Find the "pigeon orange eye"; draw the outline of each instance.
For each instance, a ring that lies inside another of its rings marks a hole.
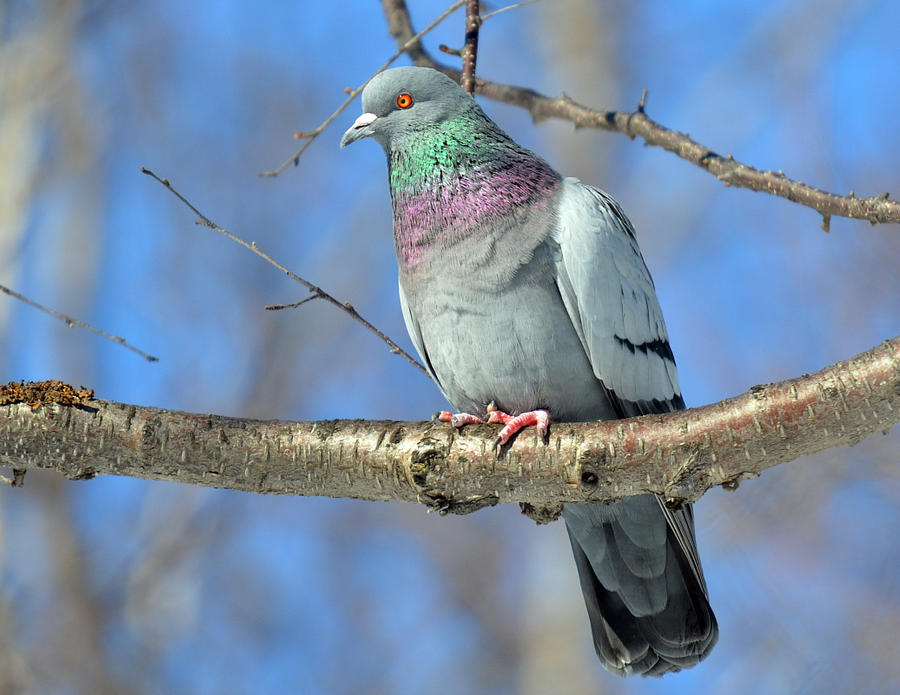
[[[411,107],[413,103],[413,100],[410,94],[406,93],[402,93],[397,97],[396,102],[397,106],[402,109],[406,109]]]

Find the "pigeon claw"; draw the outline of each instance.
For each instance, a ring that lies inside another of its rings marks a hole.
[[[456,428],[460,428],[466,425],[477,424],[481,424],[484,422],[481,418],[471,414],[465,413],[456,413],[452,415],[450,422],[452,426]]]
[[[534,425],[545,444],[548,442],[549,418],[549,411],[541,409],[527,412],[514,416],[495,409],[489,411],[489,416],[487,422],[491,424],[504,424],[495,442],[495,447],[501,447],[507,444],[510,439],[524,427]]]
[[[449,423],[454,427],[458,429],[466,425],[475,424],[482,424],[484,421],[477,416],[466,413],[452,413],[449,411],[441,411],[436,414],[435,419],[441,422]]]
[[[516,415],[511,415],[501,410],[492,402],[486,407],[487,415],[486,419],[467,413],[453,413],[449,411],[439,411],[432,419],[450,424],[458,429],[467,425],[480,424],[499,424],[503,425],[494,443],[494,448],[504,447],[514,435],[524,428],[530,426],[535,426],[542,440],[547,444],[549,439],[549,411],[541,409],[530,411]]]

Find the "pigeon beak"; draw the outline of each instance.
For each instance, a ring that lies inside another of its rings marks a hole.
[[[340,142],[340,147],[342,148],[362,138],[371,136],[372,132],[369,126],[376,121],[378,117],[372,113],[362,113],[344,134]]]

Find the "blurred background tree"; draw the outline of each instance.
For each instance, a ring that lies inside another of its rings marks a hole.
[[[895,693],[900,686],[896,639],[900,616],[900,480],[895,433],[777,467],[731,494],[714,489],[697,506],[699,545],[723,636],[710,659],[696,669],[658,681],[619,681],[602,672],[594,656],[567,539],[560,524],[538,528],[507,506],[460,518],[439,518],[411,505],[265,497],[120,478],[76,484],[32,471],[23,490],[0,489],[0,693],[416,693],[435,688],[456,693],[768,692]],[[337,139],[359,110],[353,107],[278,179],[258,178],[294,149],[290,133],[314,126],[395,50],[377,3],[126,2],[122,0],[5,0],[0,12],[0,283],[119,335],[163,359],[158,365],[8,299],[0,301],[0,362],[5,380],[56,378],[93,387],[103,399],[258,418],[311,419],[343,417],[421,419],[444,405],[437,388],[345,316],[315,301],[294,313],[266,313],[262,305],[304,297],[296,285],[237,246],[199,227],[169,193],[138,172],[142,164],[167,177],[213,218],[355,306],[388,334],[408,346],[397,302],[389,200],[382,154],[376,146],[338,152]],[[478,74],[605,108],[631,109],[646,86],[650,116],[757,167],[774,169],[828,190],[868,195],[898,189],[900,66],[894,47],[900,4],[846,0],[698,2],[555,0],[500,14],[482,28]],[[689,406],[713,401],[760,383],[812,371],[900,333],[900,242],[895,227],[834,218],[827,236],[815,212],[769,196],[729,188],[682,160],[616,135],[550,121],[535,128],[522,110],[482,100],[491,117],[562,171],[609,190],[633,219],[663,305]],[[410,7],[418,29],[445,8],[445,0],[419,0]],[[459,46],[461,12],[425,40]]]

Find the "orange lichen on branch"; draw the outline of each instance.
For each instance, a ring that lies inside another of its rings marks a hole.
[[[76,389],[70,385],[58,380],[46,380],[34,382],[10,382],[4,385],[0,385],[0,405],[8,405],[18,403],[24,403],[30,407],[32,411],[38,410],[42,405],[55,403],[65,405],[84,405],[93,399],[94,391],[83,387]]]

